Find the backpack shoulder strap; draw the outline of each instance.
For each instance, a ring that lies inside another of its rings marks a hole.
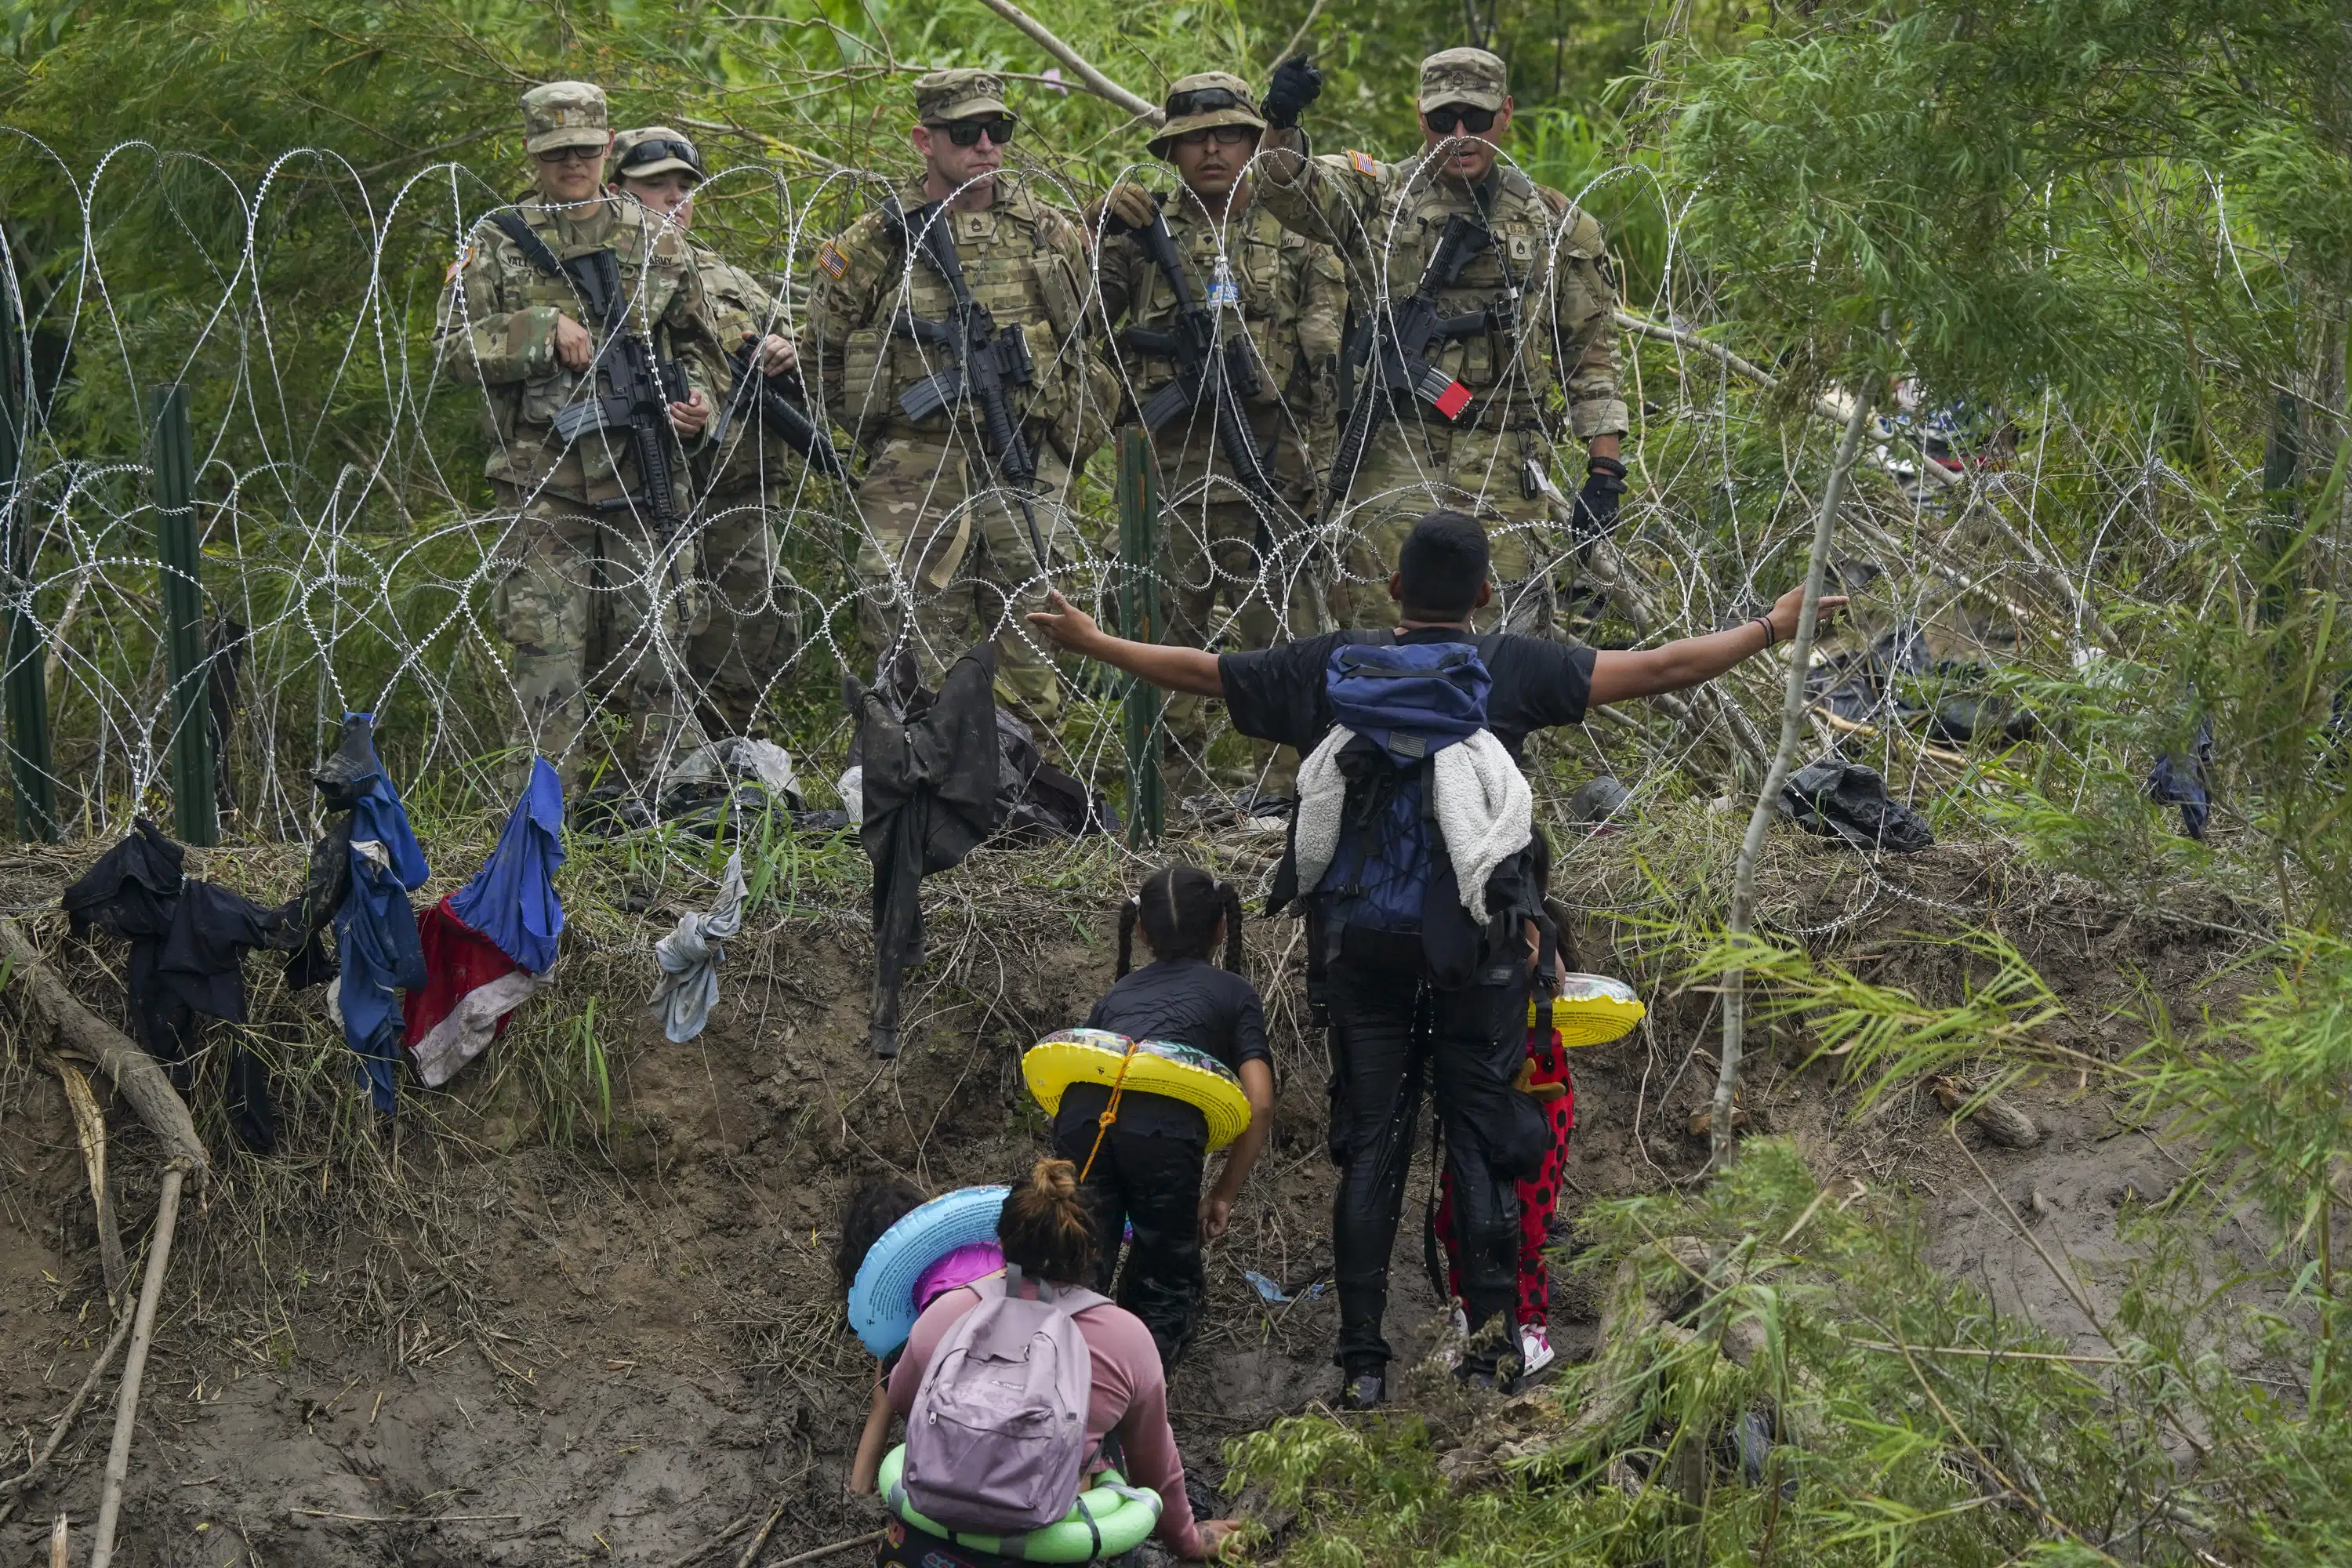
[[[514,208],[507,208],[489,214],[488,220],[516,246],[527,261],[547,277],[562,276],[562,265],[553,251]]]
[[[1474,646],[1481,662],[1487,669],[1490,676],[1493,672],[1493,662],[1504,641],[1510,634],[1504,629],[1498,628],[1480,637]]]

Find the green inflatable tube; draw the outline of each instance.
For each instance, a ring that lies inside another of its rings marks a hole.
[[[1143,1543],[1156,1525],[1163,1504],[1156,1491],[1129,1487],[1117,1470],[1102,1471],[1093,1488],[1081,1495],[1063,1521],[1017,1538],[956,1533],[919,1513],[907,1500],[901,1481],[906,1452],[902,1444],[888,1451],[877,1475],[879,1490],[901,1521],[929,1534],[982,1552],[1035,1563],[1086,1563],[1117,1556]]]

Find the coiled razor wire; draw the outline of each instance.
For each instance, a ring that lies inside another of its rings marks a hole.
[[[432,331],[459,302],[449,287],[479,222],[512,199],[462,163],[437,163],[381,191],[331,151],[289,151],[247,187],[229,170],[134,141],[78,174],[37,140],[11,132],[81,214],[78,252],[23,257],[0,235],[16,349],[20,468],[1,497],[22,572],[6,589],[47,685],[59,816],[75,830],[114,835],[166,798],[172,728],[152,496],[136,416],[157,383],[186,383],[194,412],[210,655],[234,832],[267,838],[305,838],[317,827],[309,774],[347,710],[370,710],[404,791],[425,810],[500,810],[514,759],[505,751],[521,705],[488,605],[520,546],[517,512],[483,505],[482,391],[437,379]],[[2148,430],[2129,437],[2084,431],[2055,405],[2041,409],[2032,464],[1946,489],[1923,482],[1916,431],[1891,422],[1839,528],[1841,572],[1875,574],[1874,601],[1893,621],[2057,621],[2047,647],[2021,636],[2001,658],[2051,668],[2080,640],[2105,550],[2150,544],[2157,500],[2188,494]],[[1818,421],[1777,422],[1717,355],[1631,334],[1620,340],[1634,479],[1603,558],[1649,606],[1636,618],[1617,597],[1579,631],[1642,645],[1736,623],[1764,607],[1767,584],[1796,580],[1831,431]],[[774,556],[768,594],[738,615],[795,617],[803,638],[765,679],[760,704],[820,805],[851,737],[835,692],[842,671],[870,680],[874,657],[856,636],[859,550],[880,547],[853,493],[793,465],[764,477],[761,539]],[[1606,768],[1643,800],[1754,782],[1759,742],[1776,733],[1779,670],[1760,666],[1727,688],[1725,706],[1644,711],[1538,752],[1538,791],[1554,812],[1578,780]],[[700,208],[726,214],[731,259],[773,285],[780,334],[796,337],[814,247],[898,183],[882,171],[830,171],[806,178],[753,163],[720,172],[697,193]],[[1302,589],[1384,594],[1383,583],[1344,581],[1357,515],[1391,497],[1350,494],[1342,504],[1267,518],[1275,552],[1188,551],[1217,574],[1209,644],[1234,647],[1250,605],[1289,617]],[[1160,560],[1120,561],[1104,452],[1058,496],[1031,498],[1054,542],[1053,583],[1110,625],[1121,573],[1177,590]],[[1722,327],[1702,273],[1683,265],[1672,194],[1651,170],[1625,165],[1571,194],[1578,205],[1639,195],[1666,215],[1665,264],[1633,311],[1687,334]],[[1127,763],[1112,683],[1065,665],[1064,758],[1087,787],[1123,800]],[[605,561],[603,591],[677,607],[694,595],[711,514],[698,502],[677,536],[639,561]],[[695,714],[714,711],[667,613],[590,673],[592,689],[611,689],[637,660],[657,660]],[[310,277],[297,254],[330,210],[365,252],[355,276]],[[1255,498],[1220,474],[1162,497],[1160,529],[1199,529],[1210,503]],[[1563,527],[1517,524],[1545,581],[1591,582]],[[2046,529],[2043,497],[2058,468],[2105,499],[2088,526]],[[1911,755],[1891,719],[1873,736],[1820,736],[1897,774]],[[1039,161],[1016,170],[1039,198],[1077,212],[1093,194]],[[1138,404],[1133,359],[1096,333],[1122,406],[1086,410],[1110,425]],[[153,231],[120,216],[160,204],[184,254],[124,253]],[[884,589],[902,623],[926,589],[901,572]],[[1551,468],[1563,492],[1581,482],[1581,445],[1568,441]],[[1529,343],[1487,395],[1527,394]],[[1034,636],[1007,607],[968,637]],[[987,472],[959,421],[945,460]],[[172,287],[121,297],[114,278],[162,274]],[[1283,404],[1276,417],[1304,440],[1308,411]],[[945,592],[971,603],[979,579],[961,569]],[[1248,789],[1251,769],[1226,764],[1222,786]],[[1010,492],[983,487],[962,503],[1004,505]],[[1099,272],[1081,306],[1100,323]],[[1424,473],[1433,505],[1461,500]],[[303,351],[334,345],[323,377]],[[1399,243],[1391,230],[1356,237],[1368,247]],[[2200,541],[2158,541],[2177,560]],[[1552,226],[1554,258],[1577,208]],[[1154,164],[1124,174],[1164,184]],[[942,667],[961,647],[926,650]]]

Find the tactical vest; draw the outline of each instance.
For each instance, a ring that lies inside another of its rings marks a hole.
[[[757,337],[772,333],[790,339],[793,333],[769,291],[751,274],[698,247],[695,255],[721,351],[732,357],[747,334]],[[708,492],[731,491],[776,482],[782,476],[797,476],[804,466],[803,459],[779,437],[772,434],[757,439],[730,431],[705,488]],[[732,387],[733,367],[730,363],[720,395]]]
[[[1437,293],[1441,311],[1449,316],[1473,313],[1504,299],[1514,283],[1519,290],[1517,331],[1496,330],[1444,343],[1435,367],[1470,389],[1475,397],[1463,425],[1488,430],[1524,428],[1555,418],[1560,404],[1559,379],[1548,326],[1554,280],[1569,283],[1572,270],[1555,267],[1572,238],[1535,183],[1515,169],[1497,169],[1486,184],[1485,223],[1496,241],[1467,261],[1454,284]],[[1391,168],[1368,233],[1372,244],[1388,243],[1383,298],[1400,302],[1415,290],[1449,217],[1457,213],[1479,214],[1479,204],[1455,185],[1424,171],[1418,156]],[[1350,289],[1351,318],[1372,306],[1373,297],[1361,286]]]
[[[974,300],[988,310],[1000,329],[1021,330],[1035,369],[1031,384],[1009,389],[1024,423],[1047,426],[1066,457],[1074,450],[1085,378],[1084,345],[1078,341],[1084,285],[1066,258],[1048,239],[1044,226],[1058,220],[1016,186],[984,211],[942,213]],[[909,262],[878,215],[869,215],[842,244],[884,247],[893,256],[896,283],[886,291],[872,323],[848,332],[843,342],[845,416],[871,441],[878,436],[904,432],[945,435],[951,415],[946,411],[910,425],[896,406],[900,395],[943,367],[936,350],[894,330],[893,321],[907,315],[940,322],[953,318],[953,298],[945,281],[919,258]],[[919,186],[900,192],[900,201],[910,215],[926,203]]]
[[[626,439],[589,433],[565,449],[551,430],[557,413],[584,395],[593,373],[576,373],[553,361],[549,374],[504,387],[491,387],[484,404],[493,446],[489,477],[530,487],[545,479],[549,493],[599,500],[635,487],[636,464]],[[635,326],[665,358],[677,354],[662,320],[688,284],[689,258],[680,235],[635,221],[606,205],[576,221],[532,203],[520,205],[520,214],[559,260],[609,247],[614,251]],[[552,306],[602,340],[604,323],[582,321],[583,304],[569,279],[534,267],[506,235],[485,223],[474,243],[496,247],[501,310]],[[646,254],[649,243],[654,253],[649,268]]]
[[[1238,310],[1261,374],[1254,403],[1269,405],[1296,403],[1300,390],[1293,384],[1302,353],[1297,330],[1304,287],[1303,253],[1310,242],[1285,229],[1260,203],[1253,203],[1238,222],[1222,228],[1181,197],[1167,202],[1168,224],[1196,300],[1217,309],[1220,286],[1233,289],[1225,331]],[[1177,316],[1176,298],[1159,268],[1141,258],[1138,263],[1139,288],[1129,309],[1129,325],[1161,330]],[[1173,357],[1122,351],[1122,356],[1136,371],[1134,392],[1138,404],[1177,375]]]

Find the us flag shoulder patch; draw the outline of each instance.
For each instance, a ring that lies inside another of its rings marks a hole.
[[[820,245],[815,256],[815,263],[836,280],[843,279],[847,269],[848,258],[828,239]]]
[[[1379,163],[1364,152],[1350,150],[1348,155],[1355,171],[1359,174],[1370,177],[1377,176],[1379,173]]]
[[[454,283],[470,261],[474,253],[473,246],[468,242],[463,248],[458,256],[451,262],[445,274],[445,287]]]

